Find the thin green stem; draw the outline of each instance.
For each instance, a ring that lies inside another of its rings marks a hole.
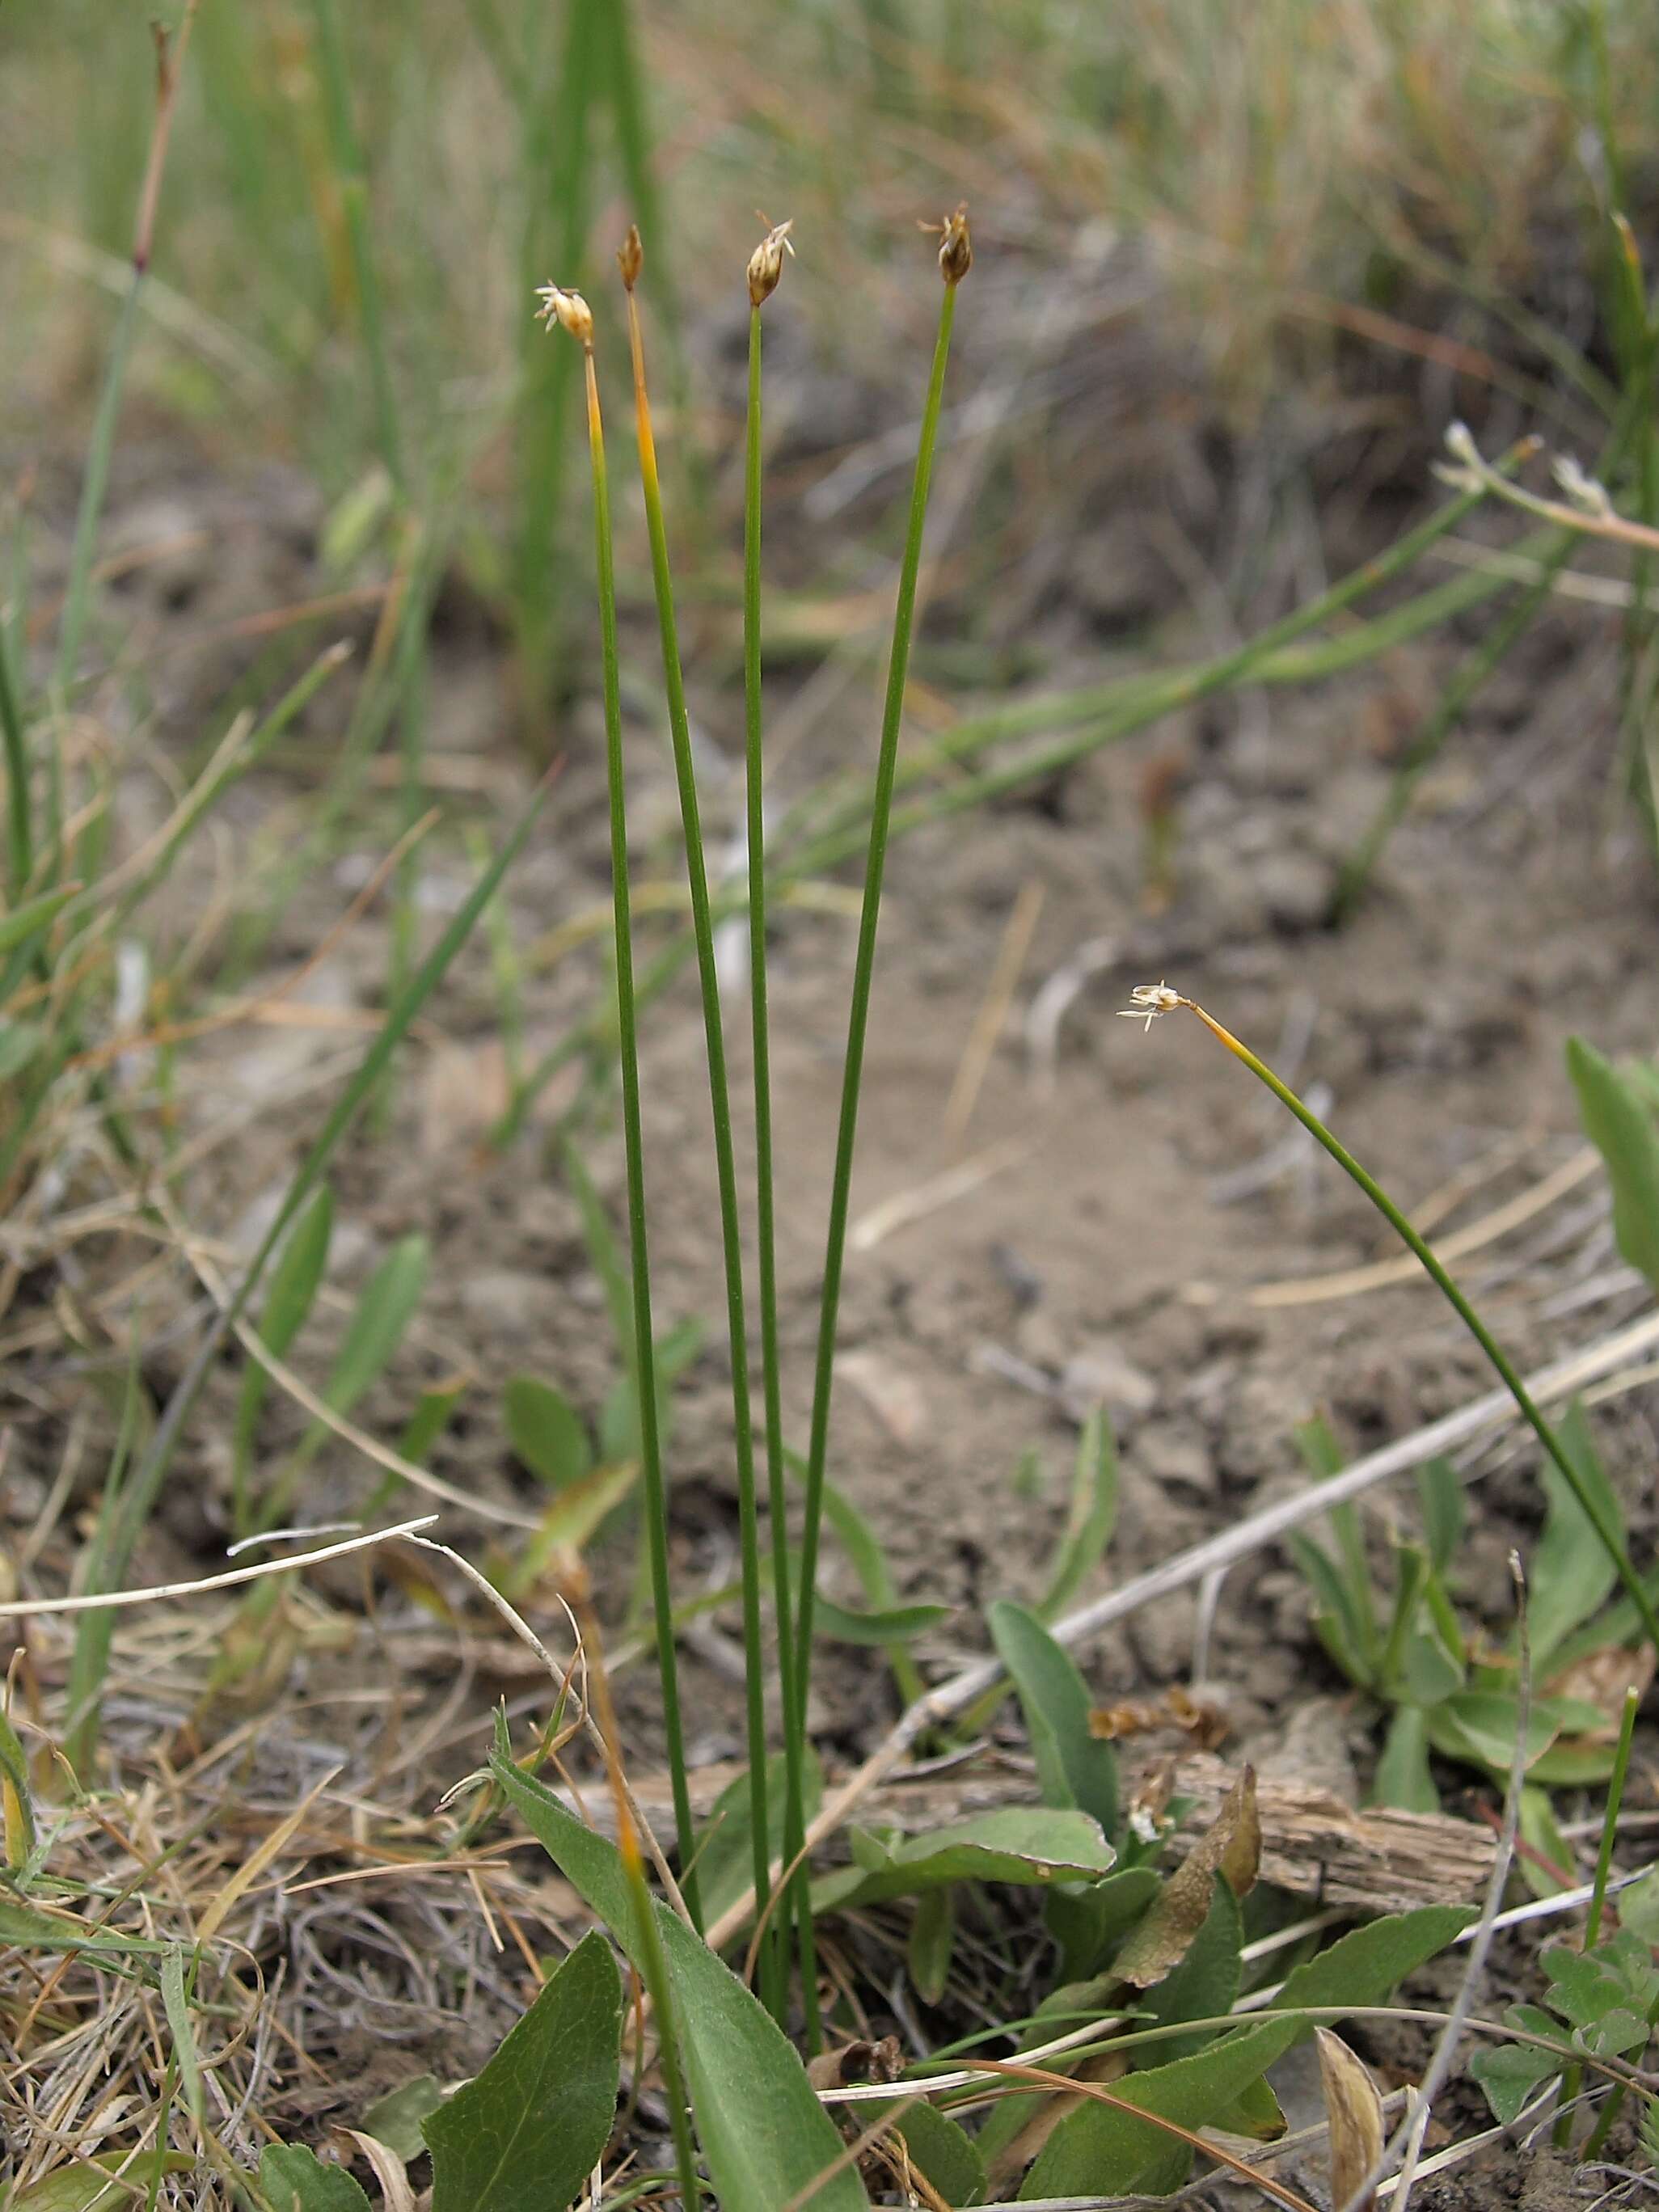
[[[744,617],[746,761],[745,781],[752,1060],[756,1146],[757,1264],[769,1504],[785,1764],[784,1864],[791,1867],[802,1858],[805,1832],[804,1731],[798,1720],[782,1421],[776,1273],[774,1150],[769,1012],[760,595],[763,437],[761,309],[753,304],[750,313],[745,450]],[[800,1927],[803,1984],[816,1988],[816,1959],[807,1897],[807,1870],[803,1861],[791,1884],[793,1909]],[[767,1952],[774,1975],[782,1977],[789,1911],[786,1909],[769,1930]],[[757,1887],[757,1911],[767,1893]]]
[[[797,1630],[795,1727],[804,1730],[811,1676],[812,1620],[827,1456],[836,1340],[880,903],[928,490],[957,289],[945,284],[932,374],[923,416],[896,611],[870,828],[865,888],[854,972],[836,1148],[833,1173],[809,1443]]]
[[[1608,1789],[1583,1947],[1587,1954],[1594,1950],[1600,1936],[1620,1813],[1628,1773],[1636,1719],[1641,1702],[1640,1692],[1632,1687],[1626,1694]],[[1582,2086],[1583,2068],[1576,2063],[1564,2080],[1560,2100],[1563,2109],[1553,2136],[1556,2148],[1565,2149],[1571,2142],[1572,2112]],[[1605,2112],[1598,2118],[1596,2133],[1603,2139],[1611,2125]]]
[[[668,1761],[686,1906],[700,1933],[702,1925],[697,1881],[691,1863],[694,1844],[672,1620],[665,1491],[660,1442],[647,1230],[636,1009],[634,978],[617,620],[611,517],[602,420],[591,342],[584,348],[603,664],[620,1067],[634,1316],[634,1382],[637,1400],[648,1549]]]
[[[16,689],[13,680],[3,622],[0,622],[0,745],[3,746],[7,788],[7,845],[11,897],[14,906],[22,902],[33,866],[33,846],[28,750]]]
[[[757,1898],[764,1902],[770,1861],[762,1589],[742,1247],[728,1080],[710,901],[665,524],[636,301],[629,287],[628,309],[635,392],[639,457],[646,511],[702,1000],[727,1298],[744,1635],[750,1813]]]
[[[1610,1526],[1553,1428],[1546,1421],[1518,1373],[1437,1257],[1390,1197],[1290,1088],[1247,1047],[1194,1001],[1182,999],[1175,1002],[1189,1009],[1288,1109],[1396,1231],[1470,1332],[1549,1455],[1609,1557],[1656,1651],[1659,1651],[1659,1618],[1616,1527]]]

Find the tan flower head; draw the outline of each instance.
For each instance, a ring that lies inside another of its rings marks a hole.
[[[641,271],[643,261],[642,242],[637,224],[631,224],[617,258],[625,288],[629,293],[633,291]]]
[[[1155,1019],[1187,1004],[1182,996],[1164,981],[1155,984],[1144,984],[1132,988],[1130,995],[1133,1004],[1129,1008],[1119,1010],[1122,1018],[1143,1018],[1148,1030]]]
[[[938,259],[945,284],[954,289],[969,272],[972,265],[973,253],[965,201],[939,224],[921,223],[919,227],[942,238]]]
[[[542,319],[550,330],[555,321],[586,349],[592,349],[593,327],[592,313],[581,295],[550,283],[538,289],[536,296],[541,304],[536,311],[538,319]]]
[[[758,308],[777,287],[786,252],[793,256],[794,249],[788,238],[793,222],[787,221],[771,228],[750,257],[747,268],[747,283],[751,306]]]

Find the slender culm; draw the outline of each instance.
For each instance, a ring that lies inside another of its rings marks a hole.
[[[654,1622],[683,1892],[693,1923],[702,1929],[673,1626],[668,1550],[666,1497],[661,1453],[647,1247],[636,1008],[634,980],[614,570],[603,423],[594,364],[592,313],[580,295],[548,286],[540,313],[578,340],[584,352],[602,648],[620,1071],[634,1316],[634,1365]]]
[[[745,442],[744,617],[745,722],[745,800],[752,1062],[756,1145],[757,1270],[769,1502],[785,1762],[784,1864],[792,1868],[801,1856],[805,1830],[804,1735],[798,1720],[781,1408],[775,1248],[775,1173],[768,988],[760,587],[761,508],[763,465],[762,307],[779,283],[791,224],[773,228],[752,256],[746,272],[750,306]],[[801,1921],[803,1998],[811,2014],[815,2004],[816,1972],[805,1863],[790,1880],[790,1905],[776,1916],[768,1934],[773,1974],[781,1978],[791,1908]]]
[[[944,291],[935,354],[922,421],[894,623],[870,827],[864,896],[854,964],[836,1155],[833,1171],[807,1465],[796,1643],[796,1724],[803,1729],[810,1686],[816,1572],[821,1528],[836,1339],[881,894],[927,498],[958,284],[972,263],[965,209],[945,220],[939,257]]]
[[[635,401],[639,457],[650,546],[702,1008],[727,1298],[745,1655],[748,1771],[752,1856],[757,1899],[765,1902],[770,1861],[760,1557],[742,1250],[728,1082],[710,902],[695,771],[635,287],[644,258],[638,231],[634,228],[618,257],[626,290]],[[775,2010],[781,2011],[781,1992],[771,1990]]]

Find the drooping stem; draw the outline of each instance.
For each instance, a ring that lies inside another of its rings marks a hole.
[[[804,1728],[811,1674],[815,1583],[821,1528],[836,1344],[865,1051],[889,828],[926,512],[956,300],[956,283],[946,282],[931,379],[923,415],[896,611],[870,827],[864,894],[855,956],[830,1210],[806,1474],[805,1516],[800,1569],[795,1685],[797,1725]]]
[[[615,584],[604,434],[590,330],[584,349],[602,646],[620,1070],[634,1322],[634,1366],[653,1612],[683,1893],[694,1924],[702,1929],[672,1616],[665,1491],[660,1441],[647,1231],[636,1010],[634,981]]]
[[[630,270],[637,276],[640,258],[636,232],[623,252],[635,401],[639,456],[649,538],[702,1007],[727,1300],[745,1653],[749,1797],[757,1895],[766,1895],[769,1862],[762,1589],[742,1252],[729,1091],[709,894],[657,461],[647,385],[640,319]]]
[[[1656,1650],[1659,1652],[1659,1618],[1617,1528],[1610,1526],[1553,1428],[1545,1419],[1516,1369],[1433,1251],[1385,1191],[1285,1084],[1238,1039],[1194,1002],[1170,991],[1163,1006],[1146,1009],[1156,1012],[1186,1007],[1271,1091],[1355,1183],[1404,1241],[1472,1334],[1547,1453],[1610,1559]]]

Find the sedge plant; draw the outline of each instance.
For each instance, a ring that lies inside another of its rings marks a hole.
[[[1188,1011],[1278,1098],[1356,1185],[1405,1243],[1468,1330],[1533,1431],[1606,1552],[1653,1648],[1659,1652],[1659,1615],[1617,1526],[1613,1525],[1553,1426],[1546,1419],[1514,1365],[1427,1243],[1390,1197],[1303,1101],[1260,1058],[1200,1005],[1163,981],[1134,987],[1124,1018],[1142,1019],[1147,1026],[1167,1013]]]
[[[957,292],[973,262],[965,205],[944,220],[938,259],[944,288],[933,367],[921,422],[892,635],[868,837],[865,885],[853,976],[821,1298],[808,1452],[795,1640],[794,1709],[788,1725],[804,1733],[811,1679],[815,1581],[823,1517],[836,1343],[878,922],[927,500]],[[817,2042],[816,2002],[811,1975],[805,1974],[809,2038]]]
[[[685,1904],[695,1925],[701,1926],[674,1632],[668,1547],[667,1505],[660,1440],[647,1225],[637,1018],[635,988],[615,581],[605,447],[595,363],[592,313],[582,295],[550,284],[541,288],[539,315],[550,331],[555,323],[582,348],[593,501],[605,727],[619,1066],[628,1206],[634,1335],[632,1351],[646,1508],[646,1527],[667,1754]]]
[[[637,226],[631,228],[617,258],[626,294],[636,417],[638,450],[660,636],[672,747],[678,794],[703,1020],[727,1300],[745,1656],[748,1790],[756,1895],[763,1906],[769,1887],[769,1843],[761,1571],[742,1247],[730,1097],[712,914],[645,362],[636,289],[645,258]],[[774,1971],[769,1995],[774,2014],[781,2014],[782,1999]]]

